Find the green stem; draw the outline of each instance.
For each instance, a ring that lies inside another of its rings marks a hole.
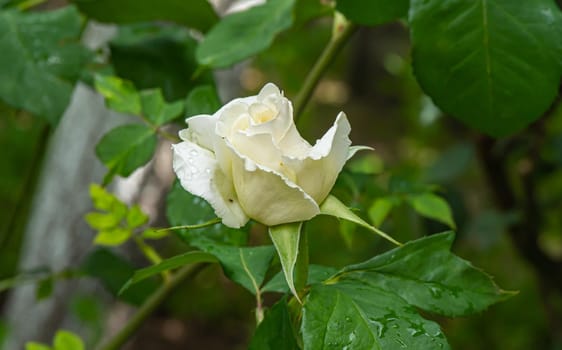
[[[202,228],[216,224],[221,222],[221,218],[215,218],[211,220],[204,223],[191,225],[186,225],[170,227],[156,230],[154,231],[158,232],[162,232],[175,230],[186,229],[197,229]]]
[[[173,275],[169,283],[163,285],[152,295],[147,299],[143,305],[139,308],[137,312],[117,334],[105,344],[100,347],[99,350],[115,350],[120,349],[139,328],[147,317],[173,292],[175,288],[187,279],[195,275],[205,267],[205,264],[200,264],[196,265],[186,265]]]
[[[135,241],[140,250],[147,259],[153,264],[158,264],[162,262],[162,258],[154,248],[146,243],[142,237],[136,235]],[[161,274],[163,279],[165,283],[169,283],[171,278],[170,271],[163,271]]]
[[[295,120],[297,120],[302,113],[320,79],[337,54],[353,33],[355,32],[356,26],[346,20],[344,16],[336,12],[334,18],[334,25],[331,38],[329,42],[307,76],[298,94],[294,100],[294,112]]]

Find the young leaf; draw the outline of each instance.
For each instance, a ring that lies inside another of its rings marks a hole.
[[[125,177],[129,176],[132,172],[149,161],[152,157],[156,147],[157,142],[157,138],[153,130],[144,125],[138,124],[130,124],[128,125],[120,126],[107,133],[99,142],[96,147],[96,154],[101,161],[105,164],[109,171],[104,179],[104,183],[108,183],[114,174],[118,174]]]
[[[418,213],[429,218],[442,222],[452,228],[455,228],[455,224],[450,207],[444,199],[432,193],[428,192],[426,193],[408,196],[407,200]]]
[[[202,31],[206,31],[218,20],[217,16],[209,2],[205,0],[191,0],[187,2],[183,0],[163,0],[159,1],[158,6],[154,6],[153,1],[149,0],[73,0],[80,10],[89,17],[101,22],[106,22],[122,24],[125,23],[158,21],[169,21]]]
[[[129,229],[126,229],[117,227],[112,229],[100,231],[94,239],[94,244],[98,245],[109,246],[117,246],[122,244],[128,240],[131,237],[132,233]]]
[[[300,301],[298,294],[295,288],[294,277],[295,268],[299,251],[299,242],[301,234],[302,222],[293,223],[274,226],[269,228],[269,232],[270,236],[279,256],[285,278],[288,286],[293,295]]]
[[[133,229],[141,226],[147,223],[149,218],[148,217],[142,210],[138,204],[136,204],[131,207],[128,211],[126,217],[127,226],[129,229]]]
[[[482,311],[492,304],[502,301],[513,294],[502,290],[493,282],[492,278],[466,261],[451,253],[450,249],[454,238],[454,232],[447,232],[440,234],[432,235],[413,241],[359,264],[349,266],[333,277],[330,281],[349,281],[354,282],[361,281],[365,283],[398,295],[411,304],[424,310],[447,316],[463,316]]]
[[[116,196],[111,193],[107,191],[101,186],[97,184],[92,183],[89,190],[90,196],[94,205],[95,209],[117,213],[126,213],[127,209],[126,205],[119,200]]]
[[[353,222],[368,229],[373,232],[387,240],[397,245],[402,245],[400,243],[389,236],[385,233],[374,227],[370,225],[354,213],[346,206],[333,196],[329,195],[320,206],[321,214],[328,215]]]
[[[78,336],[68,331],[63,330],[59,330],[56,334],[53,342],[54,348],[53,350],[84,350],[84,345],[82,339]]]
[[[95,78],[95,88],[105,99],[108,107],[118,112],[127,114],[140,115],[142,110],[140,96],[134,85],[130,82],[114,76],[107,76],[97,75]]]
[[[335,268],[327,266],[318,265],[310,264],[309,269],[307,284],[308,285],[320,283],[326,280],[331,276],[337,273],[339,271]],[[281,271],[268,281],[261,290],[263,292],[272,292],[285,293],[289,292],[289,288],[285,279],[283,271]]]
[[[143,114],[150,122],[156,126],[160,126],[167,123],[180,116],[184,109],[184,101],[178,101],[171,103],[167,103],[164,99],[161,89],[150,89],[142,92],[140,96],[141,100]]]
[[[57,124],[68,104],[73,90],[73,82],[77,80],[84,65],[89,61],[91,54],[87,49],[78,43],[83,23],[77,10],[72,5],[57,10],[48,12],[44,11],[24,13],[11,10],[0,11],[0,95],[0,99],[11,105],[28,111],[37,116],[44,118],[53,125]]]
[[[407,15],[409,6],[409,0],[395,0],[391,1],[383,0],[372,0],[368,1],[360,0],[336,0],[336,9],[343,14],[346,18],[355,23],[363,25],[377,25],[392,21]]]
[[[270,310],[266,312],[264,320],[260,323],[251,340],[248,349],[251,350],[294,350],[299,348],[296,341],[291,321],[286,298],[283,298],[273,306]]]
[[[392,209],[398,202],[392,197],[380,197],[376,199],[368,210],[369,217],[375,226],[380,226],[384,221]]]
[[[481,1],[447,0],[412,0],[409,12],[413,50],[413,63],[416,76],[421,86],[441,109],[474,128],[495,136],[504,136],[522,129],[544,113],[557,95],[560,81],[562,46],[559,41],[562,34],[562,13],[553,0],[536,0],[520,2],[509,0]]]
[[[220,245],[214,243],[209,240],[207,243],[199,244],[200,248],[215,256],[220,262],[227,277],[239,284],[254,294],[258,293],[275,252],[273,246],[243,247],[243,248]]]
[[[206,36],[197,49],[196,56],[199,64],[213,68],[225,68],[256,54],[270,46],[277,34],[291,26],[292,22],[292,11],[295,0],[269,0],[265,4],[253,7],[248,10],[229,15],[224,18],[208,32]]]
[[[423,319],[416,310],[395,294],[361,282],[351,282],[347,281],[333,285],[314,285],[304,302],[301,330],[305,349],[382,349],[387,350],[408,348],[415,349],[449,349],[449,346],[437,323]]]
[[[118,226],[122,219],[123,219],[124,215],[117,215],[111,212],[107,213],[91,212],[85,215],[85,219],[89,226],[97,230],[109,230],[114,228]]]
[[[196,115],[203,114],[212,114],[216,112],[221,106],[220,100],[214,87],[210,85],[203,85],[197,87],[190,91],[187,97],[186,102],[186,116],[189,117]]]
[[[166,259],[155,265],[135,271],[133,275],[122,287],[119,292],[120,295],[131,286],[145,279],[159,274],[163,272],[181,267],[190,264],[205,262],[218,262],[214,255],[199,251],[192,251]]]
[[[25,350],[53,350],[51,347],[46,345],[35,342],[27,342],[25,345]]]

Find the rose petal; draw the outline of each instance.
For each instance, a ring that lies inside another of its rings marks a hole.
[[[213,138],[217,136],[215,136],[215,131],[217,119],[212,116],[208,115],[198,115],[186,119],[186,123],[188,124],[188,129],[184,129],[179,132],[180,138],[184,141],[191,141],[196,143],[212,151],[213,143]]]
[[[334,124],[316,144],[308,151],[307,158],[303,160],[287,159],[285,161],[296,169],[297,185],[301,188],[319,203],[325,199],[334,185],[338,175],[347,161],[351,142],[348,136],[351,130],[350,125],[345,114],[340,112]]]
[[[271,226],[286,223],[308,220],[320,213],[318,203],[294,183],[284,176],[271,169],[256,163],[233,150],[229,144],[232,155],[232,166],[234,185],[240,204],[248,216],[266,225]]]
[[[231,182],[220,169],[213,153],[198,145],[189,141],[185,141],[178,144],[173,145],[173,168],[178,177],[183,188],[193,194],[201,197],[211,204],[217,216],[220,217],[225,225],[230,227],[237,228],[244,226],[249,219],[244,212],[241,207]]]

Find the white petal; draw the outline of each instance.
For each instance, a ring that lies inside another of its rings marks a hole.
[[[183,188],[193,194],[201,197],[211,204],[215,211],[216,215],[220,217],[225,225],[230,227],[237,228],[241,227],[249,220],[239,203],[231,181],[220,169],[213,153],[188,140],[172,146],[173,150],[173,168],[178,177]]]
[[[331,190],[339,174],[348,158],[349,149],[351,142],[348,136],[351,130],[350,125],[345,114],[341,111],[334,124],[325,134],[309,151],[306,159],[302,160],[285,160],[289,163],[296,169],[297,185],[301,188],[319,203],[325,199]]]
[[[351,159],[357,152],[365,150],[373,151],[375,149],[373,148],[368,146],[356,145],[357,146],[353,146],[349,147],[349,151],[347,159]]]
[[[212,151],[212,141],[215,134],[215,131],[217,120],[215,117],[208,115],[196,115],[185,120],[188,125],[188,129],[181,130],[179,134],[180,138],[184,141],[191,141],[196,143]]]
[[[233,152],[232,165],[234,184],[239,201],[246,214],[253,219],[269,226],[292,222],[308,220],[319,214],[318,204],[298,186],[286,177],[237,153],[231,148],[229,149]]]

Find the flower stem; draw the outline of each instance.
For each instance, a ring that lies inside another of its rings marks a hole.
[[[121,348],[133,334],[137,331],[144,321],[174,290],[182,282],[195,275],[204,268],[207,264],[198,264],[196,265],[186,265],[173,275],[169,283],[164,284],[150,296],[121,330],[111,339],[105,344],[98,348],[100,350],[116,350]]]
[[[205,227],[214,225],[221,222],[221,218],[215,218],[213,219],[208,221],[200,224],[188,225],[177,226],[171,227],[155,230],[157,232],[161,232],[177,230],[184,229],[196,229],[203,228]]]
[[[146,243],[142,237],[136,235],[135,241],[139,249],[148,260],[153,264],[158,264],[162,262],[162,258],[154,248]],[[169,271],[162,271],[161,275],[165,283],[169,283],[171,277]]]
[[[297,120],[302,113],[320,79],[339,51],[355,31],[356,27],[343,16],[340,13],[336,12],[334,16],[334,21],[332,35],[328,44],[325,48],[307,76],[298,94],[294,100],[294,112],[295,120]]]

